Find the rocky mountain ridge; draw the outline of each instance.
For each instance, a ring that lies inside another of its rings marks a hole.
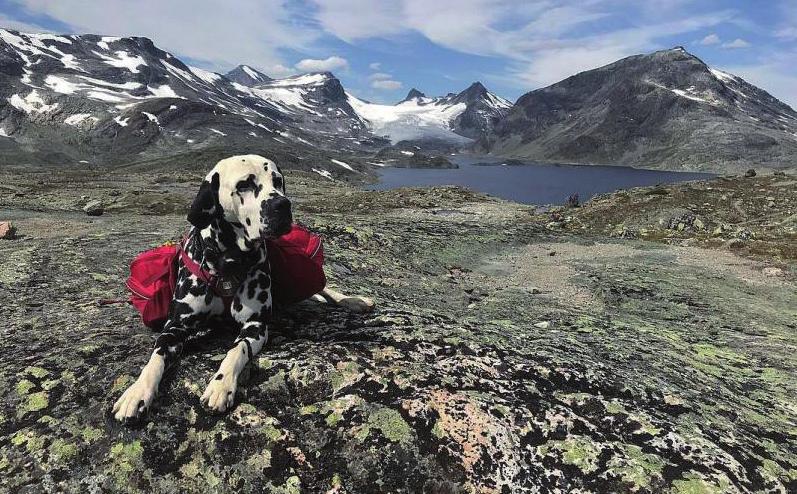
[[[508,113],[480,143],[479,148],[496,154],[539,160],[591,164],[624,164],[643,167],[691,170],[731,171],[749,168],[751,164],[775,168],[797,166],[797,112],[771,95],[736,76],[711,68],[681,47],[649,54],[632,56],[600,68],[583,72],[552,85],[524,94]]]
[[[6,163],[79,165],[122,165],[163,162],[166,167],[213,161],[234,152],[269,152],[287,167],[313,171],[330,178],[368,180],[381,163],[376,156],[382,149],[397,157],[407,145],[434,156],[465,149],[519,159],[590,164],[615,164],[679,170],[735,171],[753,166],[776,168],[795,166],[797,153],[797,112],[764,91],[735,76],[710,67],[680,47],[627,58],[523,95],[514,105],[490,92],[479,81],[459,92],[433,98],[414,88],[396,105],[375,104],[353,96],[332,73],[310,73],[276,80],[244,64],[223,75],[187,65],[146,38],[87,35],[28,34],[0,29],[0,160]],[[403,140],[406,146],[391,152]]]
[[[144,37],[125,38],[91,35],[28,34],[4,29],[0,31],[0,158],[9,163],[117,165],[157,160],[191,162],[225,153],[268,149],[281,158],[287,167],[314,170],[325,176],[359,178],[373,173],[367,159],[389,144],[359,110],[361,105],[372,105],[350,96],[332,73],[309,73],[276,80],[244,64],[223,75],[188,65]],[[450,119],[463,115],[463,130],[485,127],[479,117],[486,109],[480,99],[462,97]],[[442,119],[436,123],[448,130],[452,123]],[[352,162],[345,168],[339,162]]]

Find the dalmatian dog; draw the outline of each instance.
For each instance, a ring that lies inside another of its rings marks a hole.
[[[271,278],[265,239],[279,237],[290,230],[292,222],[291,201],[285,196],[285,178],[275,162],[258,155],[242,155],[221,160],[206,176],[190,209],[188,220],[192,225],[183,248],[189,258],[211,273],[238,273],[239,284],[226,315],[231,315],[238,327],[238,336],[201,396],[201,403],[212,411],[224,412],[233,406],[239,376],[244,368],[263,347],[267,340],[272,311]],[[180,259],[177,283],[167,320],[155,343],[153,352],[137,379],[114,404],[112,412],[120,422],[131,422],[145,414],[156,395],[164,372],[177,361],[185,341],[204,325],[224,317],[227,308],[223,300],[206,281],[193,274]],[[355,311],[368,311],[374,303],[363,297],[349,297],[330,289],[326,289],[317,297]]]

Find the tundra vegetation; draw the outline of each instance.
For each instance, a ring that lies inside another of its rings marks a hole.
[[[128,262],[139,252],[179,236],[186,227],[185,212],[203,173],[8,169],[0,171],[0,219],[14,222],[16,237],[0,241],[0,336],[0,490],[24,492],[497,492],[795,492],[797,486],[797,292],[795,288],[797,177],[791,174],[726,177],[708,181],[623,191],[595,198],[578,207],[540,210],[455,188],[366,191],[305,172],[288,172],[288,191],[295,201],[295,217],[325,237],[330,285],[377,300],[376,311],[363,315],[308,302],[279,310],[266,348],[247,370],[231,413],[212,416],[199,405],[201,390],[236,335],[219,326],[190,343],[179,366],[168,374],[150,414],[135,428],[113,422],[109,408],[143,365],[155,335],[141,325],[128,304],[97,306],[97,299],[124,298]],[[91,217],[82,208],[98,200],[102,213]]]

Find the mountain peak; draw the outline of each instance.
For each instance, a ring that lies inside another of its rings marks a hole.
[[[668,49],[658,51],[642,56],[646,56],[671,59],[669,58],[680,59],[694,59],[699,60],[699,58],[685,49],[683,46],[678,45]]]
[[[484,85],[480,81],[476,81],[467,88],[458,94],[457,98],[461,99],[463,98],[468,100],[473,99],[481,98],[489,92]]]
[[[470,85],[466,90],[475,90],[482,91],[486,92],[487,90],[485,86],[479,81],[476,81]]]
[[[225,74],[226,78],[234,82],[250,87],[272,80],[269,76],[247,65],[242,64]]]
[[[424,93],[413,87],[408,93],[407,96],[399,103],[411,100],[417,98],[426,98],[426,95]]]

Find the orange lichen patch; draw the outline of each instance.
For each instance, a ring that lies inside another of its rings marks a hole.
[[[308,462],[305,455],[300,448],[296,447],[289,447],[285,449],[291,454],[291,455],[298,464],[303,466]]]
[[[402,405],[411,417],[424,416],[436,416],[436,420],[432,428],[432,434],[440,440],[439,451],[459,460],[470,485],[476,492],[491,493],[501,492],[502,486],[511,486],[520,466],[515,459],[520,455],[517,439],[511,431],[511,417],[497,418],[486,412],[486,408],[495,404],[479,403],[485,396],[473,396],[463,393],[452,393],[438,388],[427,393],[422,398],[404,401]],[[495,463],[490,462],[490,469],[482,468],[484,463],[500,456],[502,461]],[[517,456],[506,452],[517,451]]]
[[[497,367],[499,364],[498,360],[485,357],[481,357],[457,355],[450,358],[441,360],[436,364],[447,374],[451,374],[456,373],[468,375],[472,378],[477,379],[484,375],[494,379],[500,376]]]

